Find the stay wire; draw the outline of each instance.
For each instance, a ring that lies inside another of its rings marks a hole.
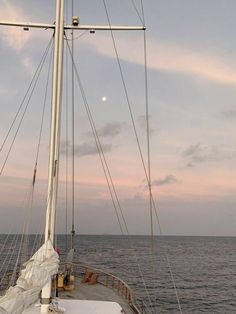
[[[69,101],[68,96],[68,51],[66,48],[66,96],[65,107],[66,112],[65,116],[66,122],[65,120],[66,136],[66,144],[65,142],[66,148],[66,170],[65,168],[66,175],[65,198],[66,196],[65,208],[66,206],[65,215],[65,226],[66,244],[66,254],[68,251],[68,236],[67,238],[68,230],[68,147],[69,143],[68,138],[68,105]]]
[[[121,65],[120,60],[115,41],[114,35],[112,29],[111,29],[110,29],[112,41],[120,73],[127,102],[130,114],[137,143],[139,152],[140,154],[141,160],[146,178],[149,187],[150,187],[150,183],[149,182],[150,178],[147,171],[144,161],[143,155],[138,137],[137,131],[131,106],[125,81],[122,68]],[[178,295],[175,282],[174,283],[174,278],[173,273],[171,269],[170,263],[168,262],[168,258],[167,261],[169,266],[171,277],[177,298],[179,309],[181,314],[182,312]],[[104,7],[106,12],[107,18],[110,28],[111,28],[111,24],[106,4],[105,0],[103,0]],[[153,198],[152,191],[151,192],[149,188],[150,194],[150,203],[154,204],[155,211],[156,215],[157,216],[156,206]],[[144,23],[145,22],[143,4],[141,0],[141,2],[143,18]],[[146,34],[144,37],[144,41],[146,41]],[[147,80],[145,79],[146,83],[145,84],[147,87]],[[146,43],[144,49],[146,50]],[[147,96],[148,95],[146,91],[146,98]],[[160,222],[158,217],[159,226]],[[144,66],[147,67],[147,64]],[[146,51],[145,54],[146,56]],[[145,76],[147,79],[146,75]]]
[[[179,310],[181,314],[182,314],[182,310],[179,297],[178,292],[176,285],[175,280],[172,269],[168,254],[165,248],[165,255],[172,282],[174,289]],[[148,86],[147,65],[147,48],[146,31],[144,31],[144,49],[145,69],[145,88],[146,104],[148,104]],[[149,177],[149,182],[150,202],[150,206],[153,205],[154,210],[161,235],[162,235],[162,231],[160,222],[159,217],[157,213],[157,210],[155,202],[153,198],[152,192],[151,179],[151,174]],[[150,137],[149,118],[149,114],[147,111],[146,115],[147,123],[147,128],[148,148],[148,155],[150,156],[150,147],[149,141]],[[142,15],[144,23],[145,25],[145,15],[144,11],[143,0],[141,0],[141,7]],[[150,173],[150,157],[147,159],[149,160],[149,175]],[[152,212],[152,208],[150,207],[151,212]]]
[[[8,242],[9,236],[10,238],[11,231],[10,231],[5,238],[3,244],[1,246],[0,252],[0,256],[2,256],[4,251],[5,251],[6,246]]]
[[[143,25],[146,26],[145,19],[144,9],[143,0],[140,0],[141,7],[141,11],[142,15]]]
[[[38,164],[39,154],[39,152],[41,144],[42,134],[45,117],[45,113],[47,97],[48,93],[49,82],[50,74],[52,67],[52,61],[53,51],[51,48],[51,52],[50,56],[48,69],[45,92],[44,97],[42,113],[41,117],[40,128],[38,139],[37,149],[36,151],[35,164],[33,173],[32,188],[33,189],[32,193],[32,197],[31,201],[33,203],[29,205],[32,207],[33,205],[34,193],[34,189],[36,180]],[[31,251],[31,256],[33,252],[35,246],[36,236],[35,237],[33,247]]]
[[[75,227],[75,101],[74,80],[74,42],[73,37],[74,39],[74,32],[72,28],[71,33],[71,84],[71,92],[72,96],[71,100],[72,112],[72,130],[71,128],[72,134],[72,170],[71,168],[72,176],[71,181],[72,187],[71,185],[72,191],[72,218],[71,225],[72,223],[71,236],[71,249],[74,249],[74,245]],[[71,0],[71,5],[72,17],[74,14],[74,2],[75,1]]]
[[[110,172],[104,153],[102,147],[94,122],[89,106],[87,100],[82,84],[81,80],[78,73],[76,66],[74,64],[75,70],[75,72],[79,85],[87,113],[94,137],[97,148],[99,153],[99,157],[102,165],[103,170],[107,183],[115,211],[117,217],[121,232],[124,235],[123,229],[121,223],[118,213],[116,205],[113,194],[111,190],[111,186],[118,204],[125,227],[128,237],[128,238],[131,248],[133,247],[130,239],[130,235],[128,229],[126,221],[124,217],[123,213],[116,191]],[[152,303],[148,292],[146,286],[138,260],[136,254],[135,255],[135,256],[139,271],[142,279],[143,279],[143,283],[151,306]]]
[[[4,259],[2,263],[0,269],[1,277],[0,286],[1,284],[4,279],[6,273],[8,269],[8,268],[9,267],[5,267],[6,261],[9,266],[11,259],[10,257],[9,259],[9,255],[12,255],[14,252],[13,247],[14,245],[14,249],[16,247],[17,239],[18,236],[19,235],[15,234],[7,251],[7,254],[6,254]],[[4,266],[5,268],[5,270],[3,274]]]
[[[15,254],[14,254],[16,250],[19,236],[19,234],[15,234],[13,238],[9,249],[2,264],[0,269],[1,275],[0,286],[2,286],[2,282],[3,283],[8,271],[13,259],[15,259]],[[8,286],[5,287],[8,288]],[[6,263],[6,267],[5,265]]]
[[[32,214],[33,195],[34,191],[34,184],[33,186],[31,182],[30,184],[30,188],[26,199],[25,212],[24,217],[23,226],[20,238],[20,243],[17,255],[15,262],[15,264],[10,283],[10,286],[14,284],[16,279],[16,275],[17,269],[22,269],[23,263],[24,262],[28,259],[27,252],[28,248],[27,248],[29,229],[29,224],[31,220]]]
[[[36,77],[39,70],[44,59],[46,54],[47,54],[47,50],[48,50],[51,44],[52,40],[52,37],[50,41],[47,46],[45,50],[45,51],[37,68],[32,78],[28,88],[27,89],[22,101],[14,117],[12,122],[4,139],[1,145],[0,149],[0,153],[1,153],[8,138],[12,129],[19,114],[22,108],[28,94]]]
[[[136,5],[134,0],[130,0],[139,18],[143,26],[145,26],[144,16],[142,13],[142,17]]]
[[[40,65],[35,81],[31,91],[27,102],[23,112],[14,136],[11,143],[8,151],[2,166],[0,172],[0,176],[1,176],[3,172],[8,159],[13,146],[17,136],[22,123],[29,105],[34,91],[40,75],[49,49],[52,41],[52,39],[51,39],[49,44],[47,47],[42,59],[40,63]]]
[[[146,126],[147,144],[148,170],[148,180],[149,198],[150,218],[151,233],[152,249],[152,253],[154,253],[154,240],[153,221],[153,217],[152,198],[152,188],[151,173],[151,169],[150,148],[150,133],[149,118],[150,120],[149,113],[149,101],[148,94],[149,96],[148,89],[148,84],[147,63],[147,48],[146,37],[146,33],[145,29],[143,33],[144,47],[144,62],[145,90],[145,95],[146,115]]]
[[[75,37],[72,38],[74,39],[67,38],[67,41],[74,41],[80,38],[85,35],[85,34],[89,32],[90,31],[86,30],[82,32],[82,33]]]
[[[36,154],[35,163],[35,169],[37,166],[39,156],[39,152],[41,143],[43,127],[45,118],[45,114],[46,104],[48,92],[49,82],[52,63],[53,50],[51,50],[51,54],[50,55],[48,71],[47,75],[46,86],[44,97],[43,107],[41,119],[39,135],[38,140],[37,150]]]
[[[182,314],[182,310],[178,293],[171,265],[168,254],[165,249],[165,255],[172,282],[174,289],[179,310],[181,314]],[[147,48],[146,31],[144,31],[144,49],[145,69],[145,85],[146,103],[148,104],[148,86],[147,65]],[[151,176],[149,176],[149,181],[150,201],[150,205],[152,204],[153,206],[157,221],[160,232],[161,236],[162,234],[162,230],[159,218],[157,213],[157,209],[153,198],[151,186]],[[149,123],[149,115],[148,111],[146,115],[147,123],[147,128],[148,148],[148,155],[150,156],[150,147],[149,141],[150,137],[150,129],[148,125]],[[145,23],[145,16],[144,11],[143,0],[141,0],[141,5],[142,15],[144,23]],[[149,174],[150,172],[150,157],[149,158]]]
[[[65,234],[66,238],[65,245],[65,251],[67,255],[68,249],[68,199],[68,144],[69,146],[68,131],[69,120],[68,111],[69,98],[68,87],[68,51],[66,48],[65,55],[65,69],[66,67],[65,74],[65,124],[65,133],[66,141],[65,145],[66,145],[65,169],[66,182],[65,187]],[[66,2],[66,20],[67,24],[69,20],[69,8],[67,0]]]
[[[46,100],[47,90],[47,86],[46,89],[43,108],[42,117],[40,125],[39,139],[38,142],[36,155],[35,166],[34,170],[33,179],[29,193],[27,202],[28,204],[27,209],[28,207],[27,213],[28,211],[27,219],[25,219],[24,224],[23,231],[21,236],[20,245],[15,263],[14,269],[10,282],[10,284],[14,284],[16,277],[16,273],[22,253],[24,252],[22,250],[25,246],[25,249],[27,249],[26,245],[27,245],[29,239],[28,236],[29,220],[30,222],[32,211],[33,198],[34,192],[34,186],[36,174],[36,170],[39,153],[39,148],[41,140],[42,130],[44,118]],[[35,87],[42,69],[43,68],[41,67],[32,90],[27,104],[25,109],[26,109],[28,105]],[[47,54],[46,54],[44,59],[42,63],[42,67],[44,65],[44,62],[46,58]],[[48,76],[49,78],[50,69],[48,72]],[[49,80],[47,78],[47,85],[48,87],[48,82]],[[21,122],[23,119],[24,115],[23,113],[22,119]],[[51,63],[51,58],[50,60],[50,65]]]
[[[94,136],[96,146],[98,150],[101,163],[105,177],[111,197],[112,201],[115,211],[118,222],[120,229],[121,233],[124,234],[124,233],[120,219],[118,213],[117,207],[115,203],[114,197],[111,188],[111,184],[109,181],[106,169],[105,168],[104,161],[101,155],[102,147],[101,142],[99,146],[99,142],[97,139],[95,126],[91,117],[92,117],[90,109],[88,105],[87,99],[83,88],[81,80],[76,67],[74,63],[74,68],[75,73],[80,89],[83,100],[85,107],[89,120],[90,125]],[[67,44],[70,54],[71,56],[71,51],[69,45]]]
[[[116,57],[117,62],[121,77],[122,83],[124,90],[125,95],[131,119],[137,143],[139,152],[141,159],[142,165],[144,169],[145,175],[148,183],[148,176],[141,148],[138,136],[133,114],[130,101],[129,98],[127,89],[124,77],[123,72],[121,65],[120,60],[117,49],[113,32],[110,28],[110,30],[111,36]],[[103,0],[103,2],[105,9],[109,25],[111,29],[111,27],[111,24],[106,5],[105,0]]]

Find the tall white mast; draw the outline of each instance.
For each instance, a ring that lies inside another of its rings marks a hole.
[[[107,26],[99,25],[79,25],[78,23],[74,23],[71,25],[64,25],[64,0],[56,0],[56,19],[55,24],[38,23],[24,22],[0,21],[0,25],[16,27],[22,27],[26,30],[33,28],[54,29],[54,53],[53,76],[52,107],[51,125],[50,146],[50,151],[48,183],[47,212],[46,213],[45,242],[46,244],[49,239],[53,245],[54,241],[54,235],[56,215],[57,196],[58,186],[59,159],[60,137],[61,104],[62,98],[62,88],[63,66],[63,52],[64,30],[88,30],[92,31],[99,30],[103,31],[110,30],[144,30],[145,26],[115,26],[111,25]],[[42,296],[41,300],[42,304],[41,309],[42,314],[47,312],[51,297],[51,278],[49,278],[47,283],[42,290]]]
[[[45,243],[49,238],[53,244],[54,242],[54,238],[57,198],[58,185],[59,163],[60,134],[61,107],[62,91],[63,60],[64,23],[64,0],[57,0],[56,11],[54,50],[53,79],[52,104],[51,129],[50,142],[49,176],[48,181],[48,191],[46,219],[45,236]],[[47,312],[47,309],[50,302],[51,294],[51,277],[48,282],[42,290],[42,301],[41,312]]]

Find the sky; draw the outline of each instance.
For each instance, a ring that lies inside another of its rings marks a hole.
[[[150,130],[151,171],[153,195],[157,205],[163,235],[189,235],[236,236],[236,212],[235,208],[236,166],[235,124],[236,120],[236,57],[235,20],[236,2],[232,0],[217,1],[213,0],[143,0],[145,17],[147,46],[148,94]],[[138,150],[110,32],[98,32],[94,34],[80,32],[75,35],[75,61],[106,157],[130,234],[150,234],[149,202],[147,185]],[[117,221],[77,82],[76,82],[75,105],[75,179],[75,210],[76,234],[119,234],[120,230]],[[30,183],[32,179],[44,99],[47,76],[50,60],[49,53],[7,163],[0,178],[1,215],[0,233],[14,232],[22,230],[25,215],[29,216]],[[3,142],[42,56],[52,36],[52,31],[43,29],[24,31],[20,28],[0,27],[0,90],[1,104],[0,127],[0,144]],[[114,33],[116,44],[141,147],[146,165],[147,159],[145,108],[143,31]],[[43,228],[46,203],[50,110],[50,88],[49,84],[39,157],[37,178],[32,209],[32,226],[29,232],[40,232]],[[54,1],[4,0],[0,4],[0,20],[54,23]],[[58,233],[65,232],[66,184],[66,103],[70,103],[67,116],[71,117],[71,98],[66,96],[70,87],[70,77],[65,72],[70,66],[67,52],[64,57],[65,65],[62,112],[60,177],[57,226]],[[140,20],[133,5],[141,13],[141,1],[121,0],[106,0],[111,22],[117,25],[141,25]],[[74,14],[80,16],[80,24],[108,24],[102,0],[76,1]],[[20,118],[18,118],[0,155],[0,166],[2,167]],[[67,193],[68,230],[70,229],[71,211],[71,184],[68,182]],[[154,234],[159,234],[157,223],[154,218]],[[71,126],[69,125],[69,149],[71,149]],[[71,160],[69,159],[68,176],[71,177]],[[69,21],[70,11],[68,7],[65,20]]]

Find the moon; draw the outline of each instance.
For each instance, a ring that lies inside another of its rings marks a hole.
[[[107,101],[107,97],[105,96],[103,96],[102,99],[103,102],[106,102]]]

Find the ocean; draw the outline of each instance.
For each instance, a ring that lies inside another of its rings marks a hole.
[[[165,236],[154,238],[153,253],[150,238],[146,236],[132,236],[98,235],[77,235],[75,239],[76,253],[76,260],[103,269],[118,276],[130,285],[134,292],[139,303],[148,308],[147,313],[180,313],[173,283],[170,273],[170,268],[173,275],[181,307],[183,313],[200,313],[217,314],[236,313],[236,281],[235,277],[236,267],[236,238],[230,237],[199,237]],[[1,263],[0,270],[4,273],[4,267],[13,268],[16,260],[16,253],[13,245],[14,235],[6,239],[6,235],[1,235],[0,240]],[[65,235],[58,235],[56,241],[64,259],[66,248],[66,239]],[[32,249],[34,241],[35,236],[30,236],[29,245]],[[1,250],[5,242],[7,242],[5,249]],[[68,236],[67,241],[69,247],[70,241]]]

